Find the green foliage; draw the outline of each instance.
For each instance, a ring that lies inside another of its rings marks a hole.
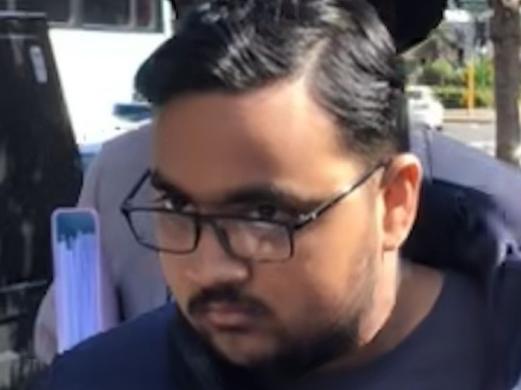
[[[476,107],[493,107],[494,103],[494,93],[492,88],[488,88],[480,88],[476,90],[476,98],[475,103]]]
[[[486,58],[482,58],[477,60],[475,64],[475,84],[477,89],[487,88],[491,89],[493,87],[494,79],[494,67],[491,59]]]
[[[464,107],[465,103],[465,88],[458,86],[439,86],[433,88],[436,95],[441,102],[445,108],[460,108]]]
[[[444,86],[442,87],[434,87],[434,92],[445,108],[465,108],[467,100],[467,92],[465,87],[461,86]],[[494,102],[493,92],[491,88],[480,88],[476,90],[474,103],[476,108],[492,107]]]
[[[419,75],[417,83],[422,84],[436,86],[465,86],[466,82],[466,77],[468,73],[468,68],[455,66],[445,59],[439,59],[431,63],[425,65],[418,70]],[[486,88],[492,88],[494,81],[494,70],[492,60],[488,58],[479,58],[475,64],[475,84],[477,89]],[[411,64],[409,66],[408,73],[412,73]]]
[[[439,59],[431,63],[426,64],[417,71],[419,75],[417,79],[418,83],[432,86],[437,96],[446,108],[462,108],[466,107],[467,95],[467,87],[468,67],[461,67],[455,66],[445,59]],[[494,102],[493,86],[494,82],[494,67],[491,59],[482,57],[475,61],[474,79],[476,91],[475,94],[475,107],[492,107]]]
[[[442,86],[451,85],[458,85],[461,81],[461,76],[450,62],[444,59],[439,59],[435,61],[424,65],[419,78],[419,83],[421,84]]]

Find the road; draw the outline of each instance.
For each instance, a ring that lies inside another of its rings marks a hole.
[[[493,123],[486,124],[464,123],[446,123],[443,132],[447,135],[472,146],[484,151],[493,156],[495,152],[495,124]]]

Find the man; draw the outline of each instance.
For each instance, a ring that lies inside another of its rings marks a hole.
[[[372,7],[363,0],[214,1],[192,13],[178,33],[151,58],[137,78],[141,91],[156,107],[152,165],[128,195],[122,208],[139,243],[160,253],[163,272],[176,302],[86,343],[56,361],[44,389],[172,388],[239,389],[315,388],[334,389],[482,389],[488,383],[491,365],[484,298],[473,281],[465,276],[408,262],[400,257],[400,250],[415,220],[422,169],[416,157],[407,153],[407,127],[400,125],[402,86],[396,67],[396,54],[391,38]],[[151,182],[155,192],[146,200],[141,188]],[[155,220],[156,236],[142,228]]]
[[[131,233],[119,211],[119,204],[132,184],[136,173],[144,170],[149,163],[150,132],[147,127],[137,132],[123,135],[105,145],[88,173],[78,205],[80,207],[91,207],[97,210],[100,216],[103,260],[109,263],[117,289],[116,293],[119,298],[121,317],[122,321],[132,319],[165,303],[165,284],[159,268],[155,253],[137,245],[132,238]],[[382,0],[372,0],[380,14],[393,34],[397,47],[401,51],[423,39],[426,35],[439,21],[444,5],[444,0],[434,0],[420,6],[415,0],[386,1]],[[51,286],[40,307],[34,331],[36,356],[43,362],[50,363],[55,356],[57,351],[53,290]],[[203,1],[199,0],[184,0],[171,3],[178,20]]]

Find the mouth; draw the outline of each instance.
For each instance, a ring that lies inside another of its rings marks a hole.
[[[244,332],[254,327],[258,322],[261,314],[259,310],[241,304],[225,303],[219,303],[215,302],[207,305],[204,309],[197,313],[195,317],[203,324],[217,331],[238,332]]]

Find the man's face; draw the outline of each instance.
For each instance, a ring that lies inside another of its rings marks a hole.
[[[380,196],[382,175],[380,170],[373,178],[314,222],[295,233],[294,256],[283,262],[261,262],[236,258],[226,251],[210,224],[203,224],[197,248],[193,253],[181,255],[163,254],[161,260],[164,273],[181,311],[191,324],[217,352],[233,363],[248,366],[268,364],[284,360],[314,360],[357,346],[359,342],[359,326],[372,307],[375,288],[380,282],[379,269],[385,251],[382,243],[385,208]],[[339,146],[338,133],[332,120],[308,95],[302,82],[278,85],[241,95],[213,93],[195,95],[174,100],[163,107],[156,120],[155,139],[155,170],[169,186],[168,197],[176,210],[206,214],[257,216],[287,221],[300,212],[304,213],[353,183],[369,169]],[[170,240],[159,226],[159,240]],[[238,233],[227,231],[228,236]]]

